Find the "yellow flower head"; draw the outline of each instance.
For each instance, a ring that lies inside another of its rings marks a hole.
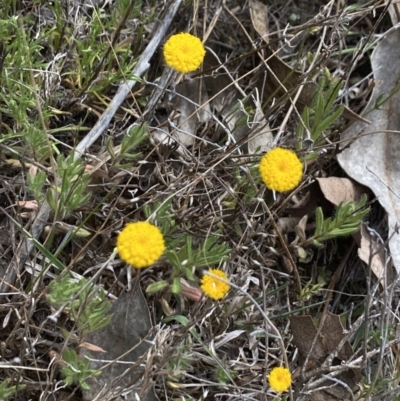
[[[179,72],[185,73],[197,70],[203,62],[206,51],[200,39],[188,33],[180,33],[171,36],[167,41],[164,46],[163,54],[167,65]]]
[[[160,258],[165,250],[164,238],[159,228],[148,222],[134,222],[126,225],[118,236],[117,239],[117,249],[122,260],[136,268],[142,268],[150,266]]]
[[[292,379],[290,371],[286,368],[282,367],[276,367],[271,370],[271,371],[268,377],[269,384],[271,388],[277,392],[280,392],[287,391],[291,385]]]
[[[223,298],[229,290],[230,286],[229,284],[212,276],[208,274],[204,274],[201,280],[201,288],[206,295],[214,300],[218,300]],[[209,272],[214,275],[220,277],[228,282],[228,277],[224,271],[217,269],[209,269]]]
[[[262,157],[259,169],[261,177],[263,181],[269,189],[279,192],[285,192],[293,189],[300,183],[303,172],[303,166],[297,155],[293,151],[278,147],[269,151]]]

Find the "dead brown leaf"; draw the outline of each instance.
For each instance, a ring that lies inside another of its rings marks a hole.
[[[363,187],[352,180],[347,178],[333,177],[329,177],[325,178],[318,178],[316,179],[320,187],[322,192],[326,199],[336,206],[337,206],[342,202],[346,203],[352,201],[359,202],[362,196],[366,191]]]
[[[212,100],[212,106],[223,118],[226,125],[237,143],[246,141],[247,150],[249,154],[253,154],[257,152],[265,152],[270,149],[273,138],[272,132],[262,110],[261,101],[258,95],[259,91],[255,89],[254,94],[248,99],[246,95],[240,88],[232,84],[232,79],[229,74],[219,73],[215,76],[208,76],[204,78],[205,85]],[[211,52],[207,52],[204,64],[204,68],[210,68],[220,63]],[[249,106],[255,109],[255,115],[252,117],[245,113],[245,107]],[[238,124],[239,120],[248,119],[247,124]]]
[[[288,94],[293,95],[302,84],[303,88],[299,97],[297,106],[301,106],[310,105],[314,94],[317,89],[317,85],[312,81],[304,83],[303,73],[297,71],[285,63],[276,55],[272,49],[266,48],[266,61],[269,71],[266,82],[265,100],[280,95]],[[268,20],[268,7],[257,0],[252,0],[250,3],[250,14],[253,26],[256,31],[267,44],[269,31],[267,22]],[[262,88],[263,83],[259,82],[258,88]]]
[[[90,390],[84,392],[84,400],[100,399],[105,401],[112,400],[122,400],[122,396],[116,397],[117,388],[114,383],[118,377],[118,386],[122,389],[131,385],[130,383],[136,383],[135,388],[138,393],[144,389],[140,389],[143,380],[137,381],[137,376],[141,377],[144,373],[143,368],[134,363],[146,353],[150,344],[144,340],[152,327],[147,303],[138,285],[134,292],[121,294],[118,300],[113,303],[111,311],[111,321],[105,328],[89,333],[85,337],[85,342],[107,351],[99,357],[98,351],[95,352],[87,347],[81,348],[81,353],[90,357],[90,369],[102,369],[102,374],[94,381],[90,383]],[[146,401],[158,401],[152,388],[142,399]],[[131,391],[125,396],[124,400],[136,400],[135,391]]]
[[[361,260],[369,266],[370,266],[372,271],[375,275],[380,281],[383,287],[385,280],[385,275],[386,273],[387,282],[390,283],[392,282],[391,271],[388,267],[386,262],[385,253],[383,245],[379,243],[373,239],[365,226],[361,226],[360,237],[361,235],[360,243],[358,251],[358,255]]]
[[[400,236],[397,232],[397,226],[400,221],[400,164],[399,160],[400,148],[400,115],[398,111],[400,107],[400,93],[399,89],[400,75],[400,65],[398,61],[400,57],[400,30],[393,30],[380,42],[372,54],[371,59],[372,68],[374,73],[375,85],[371,98],[364,114],[373,123],[369,125],[358,121],[351,125],[342,135],[342,141],[351,145],[338,155],[338,160],[341,166],[349,176],[371,189],[387,212],[389,217],[389,235],[391,239],[389,243],[393,263],[398,273],[400,273]]]
[[[324,361],[326,357],[336,350],[339,344],[345,336],[343,327],[339,316],[328,312],[326,316],[322,327],[319,334],[311,316],[291,316],[290,322],[294,345],[298,348],[301,359],[305,361],[308,355],[308,365],[306,369],[315,369]],[[309,398],[314,401],[322,400],[343,401],[349,399],[348,392],[343,386],[335,385],[335,382],[328,380],[320,385],[326,388],[312,393]],[[342,372],[336,377],[341,381],[347,384],[351,390],[355,390],[360,379],[360,372],[350,369]],[[352,347],[347,340],[338,353],[338,357],[334,359],[334,363],[339,364],[343,361],[347,361],[353,354]]]
[[[79,344],[80,349],[81,348],[84,348],[93,352],[97,352],[104,353],[107,352],[102,348],[94,344],[92,344],[88,342],[83,342]]]
[[[258,0],[249,0],[250,9],[250,13],[252,22],[254,28],[264,41],[268,43],[269,28],[268,27],[268,7]]]

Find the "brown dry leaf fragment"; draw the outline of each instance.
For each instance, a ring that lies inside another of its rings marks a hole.
[[[344,333],[344,329],[340,320],[340,316],[328,312],[326,316],[324,324],[321,333],[324,338],[324,342],[325,348],[328,354],[334,351],[345,335]],[[346,341],[343,347],[339,352],[338,356],[341,360],[345,361],[349,359],[353,355],[353,351],[350,342]]]
[[[271,148],[273,136],[269,125],[262,110],[262,102],[256,87],[250,98],[241,89],[237,84],[233,85],[232,79],[229,75],[218,71],[218,73],[207,76],[204,79],[212,104],[213,109],[217,111],[223,118],[223,122],[231,133],[236,142],[242,143],[246,140],[247,150],[249,154],[253,154],[257,152],[265,152]],[[205,69],[214,68],[222,62],[211,52],[207,52],[204,64]],[[248,106],[255,109],[255,113],[253,117],[245,111]],[[245,124],[240,122],[245,119],[247,120]]]
[[[24,208],[37,211],[39,208],[37,201],[17,201],[17,205]]]
[[[388,11],[391,18],[392,24],[395,25],[400,21],[400,5],[398,2],[394,2],[391,0],[385,0],[386,5],[387,4],[390,3],[389,6]]]
[[[293,338],[293,343],[298,349],[303,362],[312,349],[310,360],[311,365],[312,364],[326,356],[326,352],[322,340],[321,336],[318,336],[313,346],[313,342],[317,335],[317,329],[311,316],[307,315],[303,316],[294,316],[290,317],[290,325]]]
[[[386,260],[384,247],[373,239],[367,229],[363,224],[360,231],[361,238],[358,251],[358,255],[361,260],[369,266],[370,266],[372,271],[375,275],[380,281],[383,287],[384,286],[385,278],[385,273],[387,278],[386,280],[388,284],[392,283],[392,277],[391,271],[387,265]]]
[[[397,226],[400,220],[400,136],[398,132],[400,128],[400,93],[399,89],[400,75],[400,45],[400,30],[392,30],[378,45],[372,54],[371,59],[372,68],[374,72],[375,86],[370,100],[366,108],[365,116],[373,123],[369,125],[361,122],[354,122],[342,135],[342,140],[346,143],[351,145],[338,155],[338,160],[341,166],[349,176],[371,189],[387,212],[389,217],[389,236],[392,237],[389,245],[394,265],[398,273],[400,273],[400,236],[397,232]]]
[[[267,44],[268,42],[269,29],[268,24],[268,7],[261,2],[257,0],[249,0],[250,9],[250,13],[253,26],[256,31]]]
[[[102,369],[102,374],[90,383],[90,390],[82,392],[84,400],[91,401],[95,399],[106,401],[117,400],[136,401],[135,393],[147,390],[141,386],[147,379],[146,373],[137,361],[148,351],[150,345],[145,339],[149,339],[148,334],[152,326],[148,306],[139,286],[135,287],[134,293],[122,293],[118,300],[113,303],[111,310],[111,321],[107,326],[101,329],[87,334],[84,340],[106,350],[101,356],[86,348],[80,348],[81,354],[86,355],[90,358],[90,369]],[[140,399],[144,401],[158,401],[152,388]],[[117,396],[118,390],[122,391],[133,383],[135,383],[135,390],[130,392],[125,391],[126,397]],[[118,387],[114,384],[118,382]]]
[[[304,358],[306,358],[311,349],[311,357],[308,359],[315,362],[322,358],[324,358],[334,351],[344,336],[344,330],[339,316],[328,312],[325,318],[324,324],[313,348],[311,347],[317,334],[317,329],[311,316],[294,316],[290,318],[291,329],[293,336],[293,342],[299,350],[300,355]],[[339,351],[338,356],[341,360],[348,360],[353,354],[351,346],[349,342],[346,342],[341,350]]]
[[[277,221],[277,225],[280,231],[283,235],[289,233],[294,232],[296,227],[299,223],[301,219],[300,217],[280,217]]]
[[[262,110],[262,105],[259,97],[257,87],[255,95],[253,96],[253,100],[255,107],[255,112],[251,126],[254,127],[249,134],[249,138],[247,144],[249,154],[262,153],[266,152],[271,149],[273,141],[273,135],[269,124],[268,123]]]
[[[153,130],[152,136],[157,142],[170,145],[176,143],[178,144],[177,152],[183,156],[188,157],[188,149],[195,143],[197,136],[197,129],[199,124],[209,121],[211,115],[206,88],[203,78],[194,78],[196,79],[187,80],[176,86],[175,93],[170,100],[170,107],[171,115],[168,117],[173,119],[167,128],[166,126]]]
[[[331,177],[325,178],[318,178],[316,179],[320,187],[322,192],[326,199],[336,206],[337,206],[342,202],[346,203],[352,201],[359,202],[362,196],[366,191],[363,187],[352,180],[347,178]]]
[[[83,342],[79,344],[79,345],[80,348],[84,348],[93,352],[98,352],[105,353],[106,351],[102,348],[96,345],[87,342]]]
[[[297,102],[300,106],[310,105],[314,94],[317,89],[317,85],[313,82],[301,83],[304,81],[302,73],[292,68],[275,55],[272,49],[266,48],[266,54],[267,56],[266,61],[269,71],[266,82],[265,99],[266,100],[275,93],[274,97],[286,93],[293,95],[298,89],[300,84],[304,86]],[[252,0],[250,3],[250,13],[253,26],[256,31],[267,44],[269,31],[267,22],[268,20],[268,7],[257,0]],[[261,89],[264,84],[263,79],[257,83],[257,87]]]
[[[334,351],[345,336],[343,327],[340,321],[340,316],[328,312],[325,318],[324,324],[319,335],[317,336],[318,330],[310,316],[292,316],[290,319],[291,330],[293,335],[293,342],[298,349],[303,362],[310,354],[308,361],[309,364],[308,369],[313,369],[318,367],[325,359],[330,354]],[[326,387],[325,390],[320,390],[310,394],[310,399],[314,401],[322,400],[343,401],[349,399],[348,392],[345,388],[335,384],[335,382],[327,380],[321,384],[321,387]],[[338,379],[346,384],[351,389],[355,391],[361,376],[359,371],[352,369],[341,372],[337,377]],[[347,360],[354,354],[350,344],[347,340],[341,350],[339,350],[338,357],[333,360],[338,364]]]
[[[282,96],[287,93],[292,97],[293,97],[301,85],[303,87],[302,91],[296,103],[297,108],[301,111],[306,106],[311,105],[313,97],[317,89],[317,84],[311,81],[305,82],[302,73],[293,69],[274,54],[270,54],[266,61],[268,66],[269,72],[266,81],[265,100],[267,100],[271,95],[275,93],[275,97],[279,95]],[[259,85],[263,84],[259,81]]]
[[[298,240],[302,241],[306,241],[306,231],[308,219],[308,215],[304,215],[300,220],[299,223],[295,226],[296,238],[294,242],[295,243],[297,243]]]

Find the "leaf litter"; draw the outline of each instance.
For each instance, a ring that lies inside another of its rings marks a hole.
[[[341,138],[343,151],[338,155],[338,160],[341,166],[349,176],[371,189],[388,214],[389,239],[389,246],[394,265],[398,274],[400,273],[400,234],[398,233],[400,221],[400,161],[399,157],[400,151],[400,117],[397,111],[400,107],[400,94],[399,90],[400,74],[400,67],[398,61],[400,54],[399,42],[400,34],[399,30],[394,29],[383,38],[372,54],[371,61],[375,83],[372,95],[363,114],[373,122],[369,125],[357,121],[341,134]]]

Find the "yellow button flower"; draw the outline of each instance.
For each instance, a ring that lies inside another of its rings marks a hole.
[[[269,384],[271,388],[277,392],[280,392],[287,391],[291,385],[292,379],[290,371],[286,368],[282,367],[276,367],[271,370],[271,371],[268,378]]]
[[[291,190],[298,186],[301,180],[303,172],[303,165],[296,154],[292,151],[287,149],[277,147],[269,151],[262,157],[259,169],[261,177],[263,181],[269,189],[279,192],[283,192]]]
[[[172,68],[179,72],[185,73],[197,70],[203,62],[206,51],[200,39],[188,33],[180,33],[171,36],[167,41],[164,46],[163,52],[166,64]]]
[[[118,236],[117,239],[117,249],[121,259],[135,268],[142,268],[150,266],[160,258],[165,250],[165,244],[163,235],[158,227],[155,226],[148,222],[134,222],[126,225]]]
[[[206,295],[214,300],[218,300],[223,298],[230,289],[230,285],[223,281],[208,274],[204,274],[201,280],[201,288]],[[217,269],[209,269],[209,272],[214,275],[228,281],[228,277],[224,271]]]

